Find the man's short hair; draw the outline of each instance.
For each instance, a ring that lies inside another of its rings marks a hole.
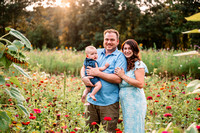
[[[95,47],[90,45],[91,46],[87,46],[85,49],[85,52],[87,55],[89,51],[92,50],[96,50],[96,48]]]
[[[104,31],[104,37],[106,33],[115,33],[117,37],[118,41],[119,39],[119,32],[117,30],[113,29],[108,29]]]

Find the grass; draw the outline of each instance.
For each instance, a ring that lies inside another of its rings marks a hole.
[[[142,59],[148,67],[150,73],[148,74],[150,75],[155,72],[159,75],[165,77],[167,72],[167,75],[171,77],[176,76],[180,76],[184,75],[195,77],[197,78],[200,77],[200,72],[198,68],[200,63],[199,56],[184,56],[178,57],[172,56],[177,53],[181,53],[181,51],[176,51],[170,50],[172,51],[162,50],[158,51],[153,49],[147,49],[149,50],[145,50],[141,51]],[[72,75],[78,76],[84,60],[85,59],[85,55],[83,51],[61,50],[45,50],[41,51],[37,50],[32,50],[34,51],[28,52],[25,54],[30,58],[29,61],[30,64],[29,69],[31,70],[44,71],[48,73],[55,74],[63,73],[65,71],[68,75],[74,74]]]

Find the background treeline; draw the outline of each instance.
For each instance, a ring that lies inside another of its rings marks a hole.
[[[103,31],[108,28],[116,28],[120,33],[120,43],[129,38],[133,38],[143,45],[144,48],[156,47],[157,49],[166,48],[182,49],[194,47],[200,43],[200,35],[198,34],[183,35],[181,32],[197,28],[199,28],[200,22],[187,22],[184,17],[187,17],[199,12],[200,2],[199,0],[148,0],[143,3],[139,0],[62,0],[63,4],[69,4],[65,8],[61,7],[51,7],[45,8],[37,2],[41,2],[45,0],[0,0],[0,35],[2,36],[5,32],[4,28],[8,26],[18,30],[24,34],[31,42],[34,48],[38,48],[71,47],[81,50],[85,48],[85,46],[92,44],[97,47],[102,46],[103,38]],[[26,7],[35,4],[37,5],[32,12],[25,9]],[[139,8],[142,4],[150,8],[144,11]]]

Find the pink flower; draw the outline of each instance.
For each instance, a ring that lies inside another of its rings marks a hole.
[[[107,121],[111,121],[113,119],[110,117],[104,117],[104,120]]]
[[[161,133],[170,133],[168,131],[164,131]]]
[[[38,113],[36,114],[41,113],[41,110],[39,109],[33,109],[34,113]]]
[[[6,84],[7,87],[10,87],[10,84]]]
[[[60,128],[67,129],[67,126],[64,126]]]
[[[168,113],[164,114],[164,117],[172,117],[172,114]]]
[[[156,97],[160,97],[159,93]]]

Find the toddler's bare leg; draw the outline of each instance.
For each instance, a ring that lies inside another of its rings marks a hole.
[[[101,89],[102,85],[100,81],[98,81],[95,85],[94,89],[93,90],[90,95],[91,98],[95,101],[96,101],[95,94]]]
[[[86,97],[89,92],[90,92],[91,88],[87,87],[84,91],[82,96],[81,99],[82,102],[85,103]]]

